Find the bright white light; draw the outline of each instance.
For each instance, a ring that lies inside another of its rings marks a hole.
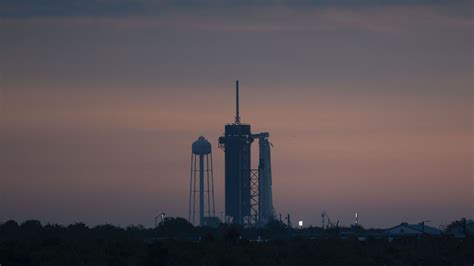
[[[303,227],[303,221],[302,220],[298,222],[299,227]]]

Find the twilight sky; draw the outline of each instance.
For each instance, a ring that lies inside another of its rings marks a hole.
[[[120,225],[137,224],[152,225],[154,216],[163,211],[169,215],[187,217],[190,145],[201,134],[213,143],[216,200],[217,210],[223,212],[223,152],[217,148],[217,139],[223,132],[224,123],[232,122],[234,114],[234,79],[241,80],[241,114],[243,122],[252,124],[254,131],[269,131],[274,148],[272,152],[274,205],[278,214],[290,212],[294,220],[304,219],[305,224],[320,225],[320,212],[325,209],[332,219],[348,226],[357,210],[361,225],[369,227],[389,227],[404,221],[415,223],[429,219],[435,227],[461,217],[474,217],[473,136],[473,3],[469,1],[304,1],[221,1],[87,0],[67,1],[1,0],[0,9],[0,221],[34,219],[55,223],[84,222],[91,225],[106,223]],[[258,153],[254,144],[254,159]]]

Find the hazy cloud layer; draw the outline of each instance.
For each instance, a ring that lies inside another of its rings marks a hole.
[[[48,0],[44,1],[24,0],[7,0],[0,2],[0,17],[17,17],[22,18],[40,16],[113,16],[126,17],[132,15],[160,15],[164,12],[181,10],[197,12],[210,9],[233,9],[238,12],[244,7],[272,8],[276,7],[289,9],[294,8],[316,8],[321,9],[335,7],[345,7],[349,8],[368,7],[380,7],[398,5],[405,5],[409,6],[420,5],[430,5],[438,7],[456,7],[462,4],[469,5],[469,1],[403,0],[385,0],[381,1],[369,0],[358,1],[352,0],[321,0],[317,1],[309,0],[293,0],[289,1],[275,0],[248,1],[226,0],[222,1],[208,0],[201,1],[185,0],[182,1],[164,0],[72,0],[66,1]]]
[[[466,5],[454,5],[454,10],[449,4],[447,8],[430,5],[399,4],[395,5],[373,5],[353,7],[341,6],[336,5],[322,8],[311,6],[307,7],[280,5],[247,5],[236,7],[236,10],[221,7],[217,8],[193,10],[182,9],[166,10],[157,14],[129,14],[125,17],[104,16],[85,13],[78,16],[68,16],[63,13],[35,16],[20,18],[13,16],[6,16],[0,23],[5,27],[28,25],[40,25],[54,27],[83,26],[105,26],[123,28],[162,28],[234,32],[238,31],[259,32],[307,32],[339,30],[364,30],[372,32],[395,33],[414,31],[424,29],[428,30],[438,28],[472,29],[473,23],[472,17],[463,15],[463,8],[470,7]]]

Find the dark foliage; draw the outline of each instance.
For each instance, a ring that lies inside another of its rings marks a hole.
[[[130,226],[125,229],[111,225],[103,225],[90,228],[81,223],[65,226],[48,224],[43,226],[37,221],[27,221],[20,225],[13,221],[9,221],[0,225],[0,265],[7,265],[217,265],[386,265],[472,265],[474,261],[474,242],[473,238],[459,239],[444,237],[405,238],[389,241],[385,238],[369,237],[363,242],[352,236],[342,239],[332,232],[324,232],[319,228],[313,227],[300,230],[293,230],[278,222],[273,222],[265,229],[247,229],[231,225],[222,225],[218,228],[194,227],[182,218],[166,218],[156,229],[148,229],[141,226]],[[356,228],[360,232],[364,228]]]
[[[457,227],[463,228],[463,230],[466,230],[467,219],[465,218],[461,218],[460,220],[456,220],[450,223],[446,228],[447,230],[451,230]]]

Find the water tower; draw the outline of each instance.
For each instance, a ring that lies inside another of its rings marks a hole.
[[[189,212],[188,220],[195,226],[196,204],[196,194],[198,191],[199,199],[199,226],[210,225],[213,221],[215,217],[214,184],[213,186],[213,171],[211,145],[210,142],[201,135],[192,145],[191,165],[189,199]],[[200,181],[196,181],[198,177]],[[206,213],[208,217],[204,217]]]

